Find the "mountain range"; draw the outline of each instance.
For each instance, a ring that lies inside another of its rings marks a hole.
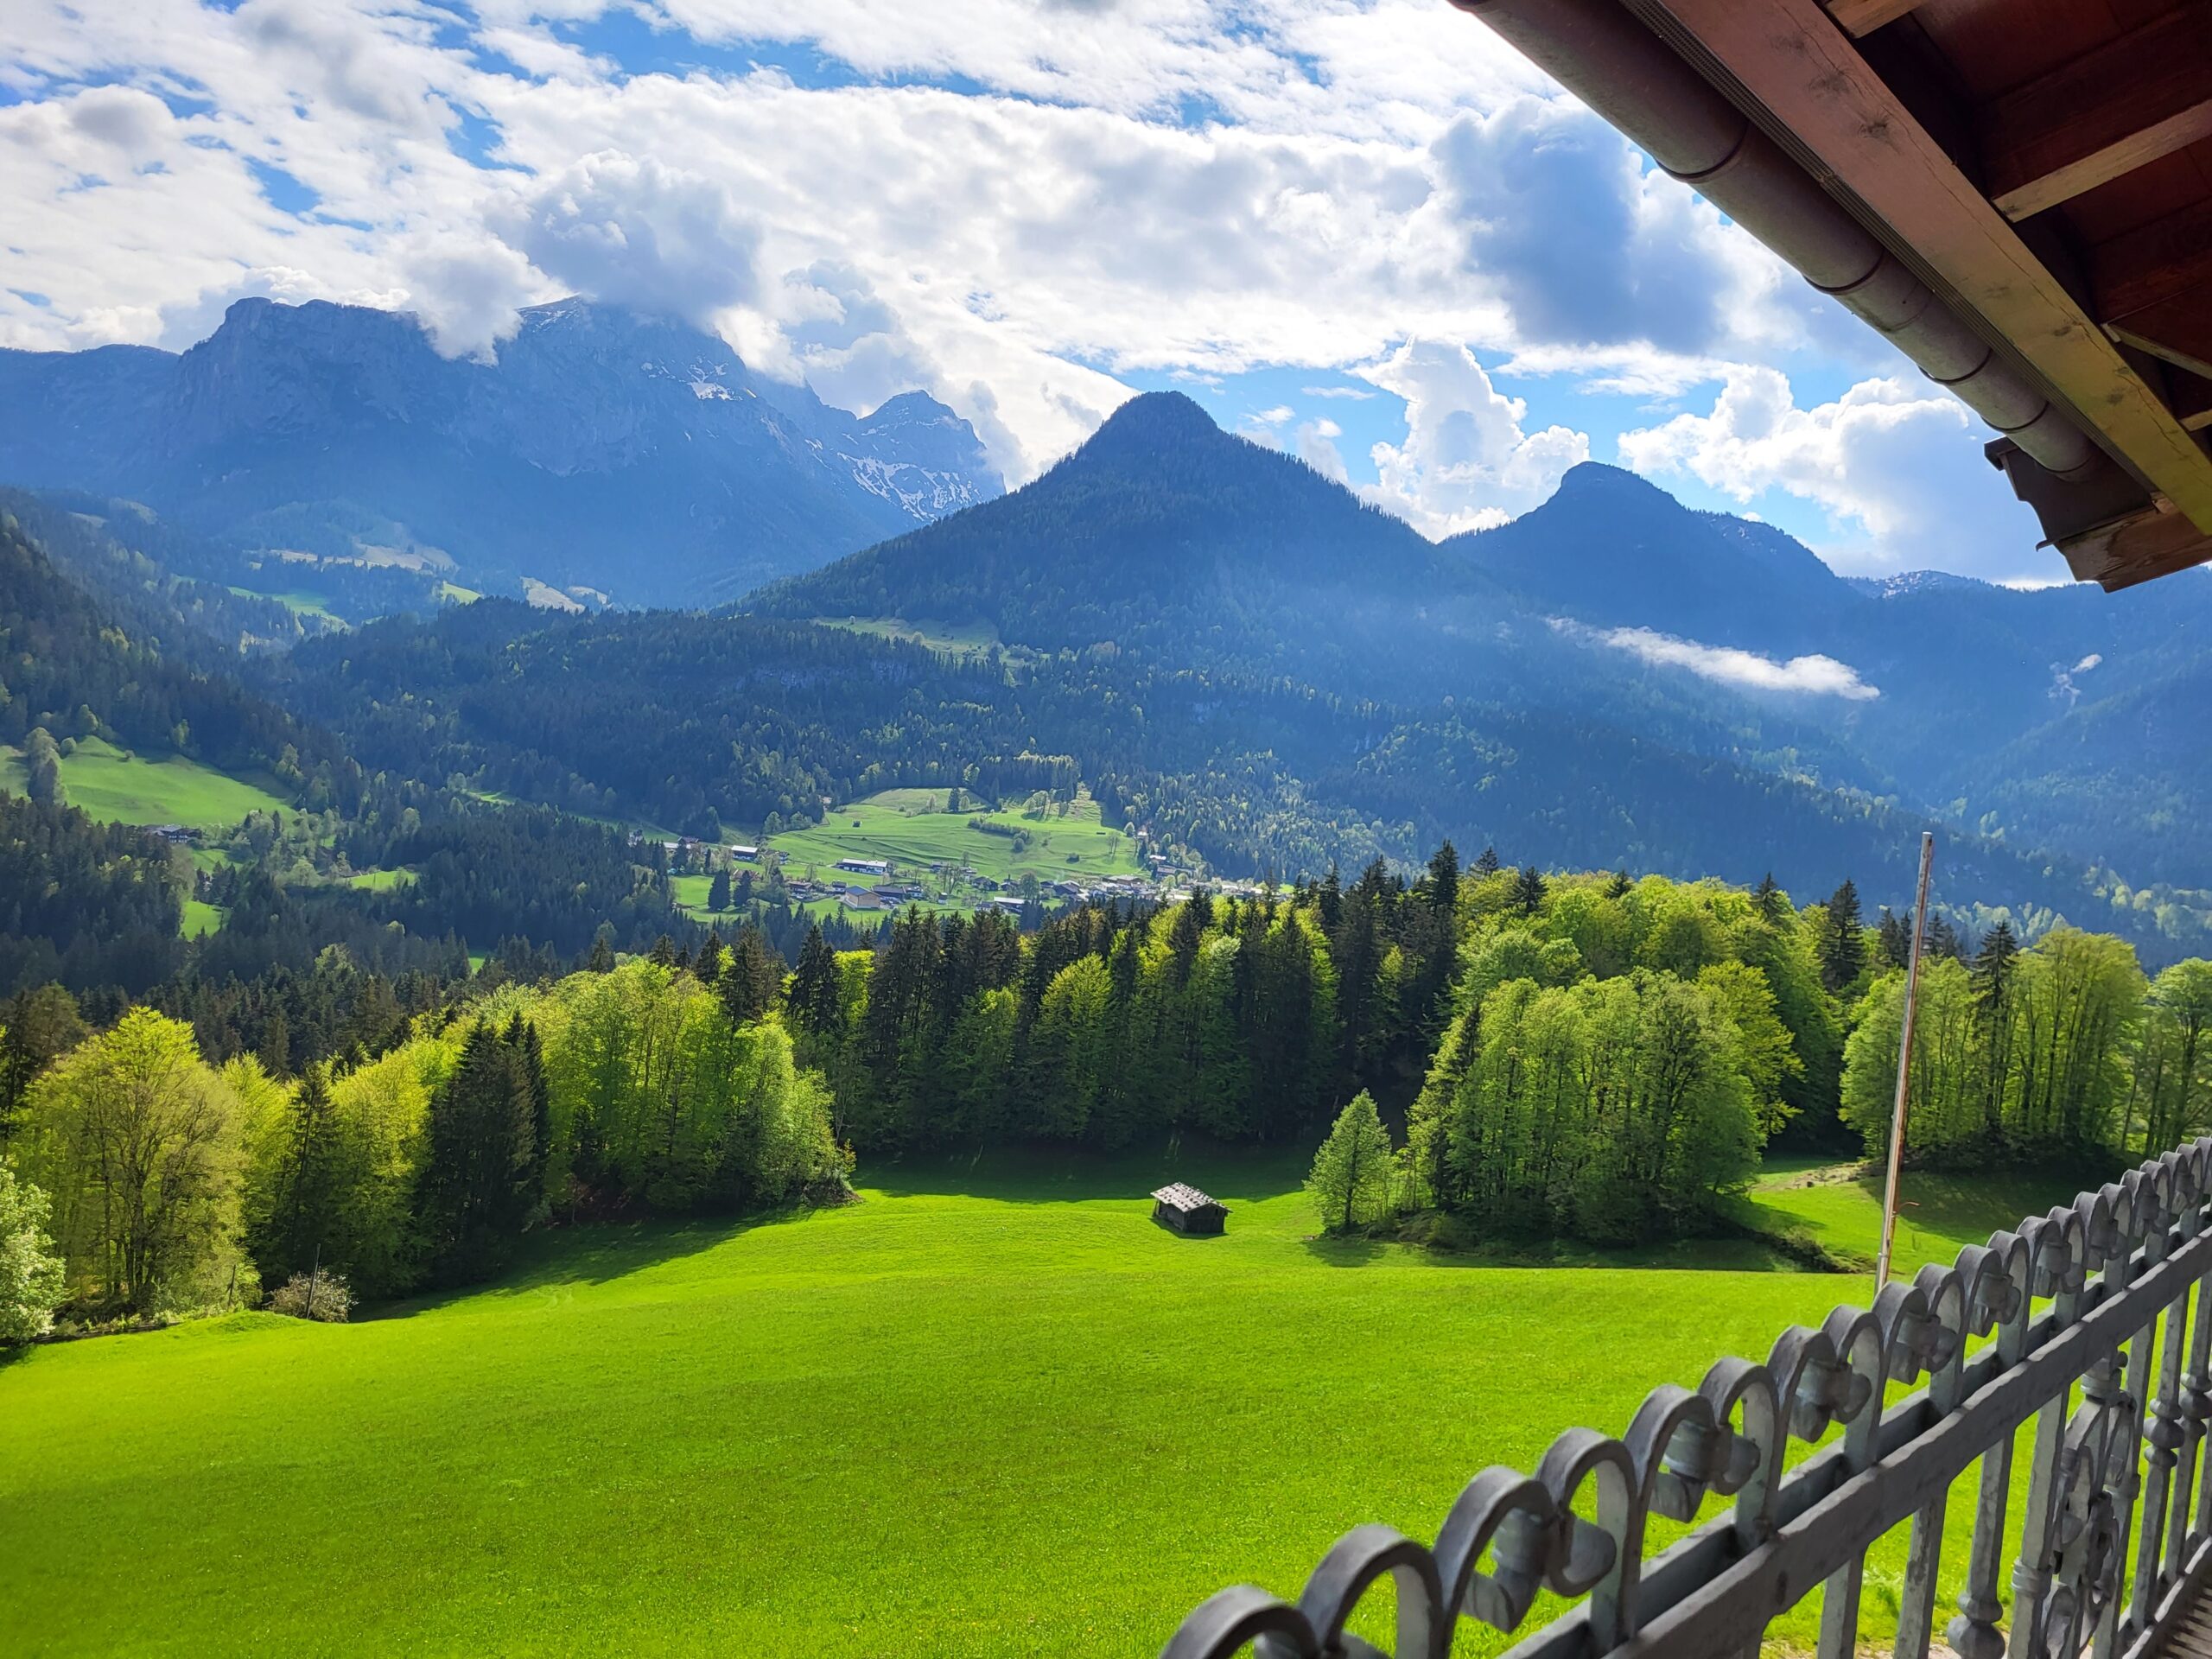
[[[296,577],[321,560],[414,569],[488,592],[580,594],[627,604],[694,604],[722,599],[999,493],[1002,486],[970,426],[923,392],[905,393],[862,417],[826,405],[810,391],[753,372],[721,340],[677,322],[573,300],[528,309],[492,362],[442,357],[411,315],[319,302],[294,307],[257,298],[234,303],[213,336],[180,354],[129,346],[63,353],[0,352],[0,482],[137,499],[211,539],[285,560]]]
[[[2188,816],[2212,804],[2212,774],[2181,739],[2212,683],[2212,580],[2197,571],[2115,596],[2076,588],[2023,592],[1934,572],[1872,582],[1841,578],[1804,545],[1768,524],[1688,509],[1641,477],[1594,462],[1572,468],[1550,501],[1505,525],[1432,544],[1292,457],[1224,432],[1181,394],[1161,392],[1124,404],[1089,443],[1025,488],[763,590],[748,607],[781,617],[903,618],[954,630],[982,625],[1007,644],[1080,652],[1109,641],[1220,671],[1279,674],[1411,715],[1473,702],[1604,725],[1684,752],[1807,782],[2127,874],[2133,881],[2212,889],[2212,843]]]
[[[7,419],[0,482],[39,476],[21,457],[103,449],[75,493],[7,501],[79,582],[211,671],[225,659],[266,698],[337,738],[365,769],[710,834],[813,817],[822,803],[903,783],[1023,791],[1080,779],[1155,844],[1232,872],[1420,857],[1441,837],[1554,863],[1755,879],[1769,868],[1803,896],[1854,874],[1879,899],[1903,899],[1920,828],[1943,833],[1938,890],[1961,920],[2110,926],[2166,953],[2212,940],[2212,771],[2192,736],[2212,683],[2212,582],[2193,572],[2133,592],[2015,591],[1934,573],[1848,581],[1772,525],[1687,508],[1643,479],[1602,464],[1574,467],[1545,505],[1501,527],[1434,543],[1295,458],[1227,433],[1179,393],[1134,397],[1080,448],[1022,489],[998,494],[967,428],[918,395],[856,419],[763,378],[680,327],[573,304],[534,312],[494,365],[438,359],[408,321],[327,307],[235,308],[217,337],[180,358],[124,351],[0,361],[52,383]],[[231,569],[248,526],[289,525],[276,547],[337,532],[339,504],[409,493],[420,526],[441,510],[486,528],[457,572],[508,571],[557,605],[434,604],[432,587],[378,588],[393,569],[357,569],[344,632],[311,614],[288,631]],[[763,496],[767,475],[842,504],[846,552],[814,521],[815,552],[731,562],[737,501]],[[138,448],[105,429],[124,407],[162,413]],[[573,614],[569,590],[602,589],[613,608]],[[776,579],[706,611],[756,567]],[[172,506],[183,528],[99,490]],[[870,539],[861,505],[900,531]]]

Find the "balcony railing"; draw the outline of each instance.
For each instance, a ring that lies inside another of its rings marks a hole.
[[[1879,1291],[1871,1310],[1840,1306],[1819,1327],[1785,1331],[1764,1363],[1721,1358],[1694,1392],[1669,1384],[1649,1394],[1621,1439],[1574,1428],[1555,1440],[1532,1474],[1493,1465],[1465,1486],[1430,1548],[1380,1524],[1355,1529],[1328,1551],[1294,1605],[1249,1586],[1223,1590],[1192,1611],[1168,1643],[1162,1659],[1226,1659],[1249,1646],[1265,1659],[1364,1659],[1383,1652],[1346,1628],[1382,1579],[1395,1580],[1395,1659],[1446,1659],[1465,1620],[1515,1633],[1544,1588],[1579,1604],[1509,1649],[1516,1659],[1755,1657],[1770,1622],[1817,1591],[1821,1659],[1847,1659],[1858,1649],[1866,1551],[1897,1526],[1912,1525],[1893,1649],[1899,1659],[1923,1659],[1937,1631],[1947,1502],[1960,1480],[1977,1482],[1958,1611],[1941,1629],[1960,1659],[2149,1656],[2181,1625],[2212,1551],[2212,1459],[2200,1459],[2212,1410],[2212,1314],[2203,1286],[2212,1269],[2212,1137],[2145,1163],[2120,1179]],[[1690,1522],[1711,1495],[1734,1498],[1730,1510],[1656,1555],[1645,1554],[1651,1516]],[[2015,1442],[2029,1423],[2025,1498],[2013,1513]],[[1790,1441],[1828,1443],[1789,1467]]]

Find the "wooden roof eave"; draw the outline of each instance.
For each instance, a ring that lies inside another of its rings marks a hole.
[[[1624,0],[1625,4],[1811,169],[1867,227],[1979,327],[2087,429],[2126,472],[2163,500],[2144,510],[2177,509],[2201,537],[2212,537],[2212,456],[1989,200],[1869,65],[1816,0]],[[2077,575],[2107,579],[2096,558],[2075,560]],[[2159,526],[2162,550],[2179,529],[2169,521]]]

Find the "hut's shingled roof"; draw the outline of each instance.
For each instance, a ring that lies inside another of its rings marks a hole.
[[[1201,1191],[1185,1183],[1172,1183],[1155,1191],[1152,1195],[1156,1200],[1174,1209],[1187,1212],[1211,1205],[1218,1207],[1217,1202]]]

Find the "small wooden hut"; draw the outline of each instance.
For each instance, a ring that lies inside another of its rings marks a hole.
[[[1174,1183],[1154,1191],[1154,1220],[1170,1230],[1188,1236],[1213,1236],[1224,1233],[1228,1209],[1199,1190],[1185,1183]]]

